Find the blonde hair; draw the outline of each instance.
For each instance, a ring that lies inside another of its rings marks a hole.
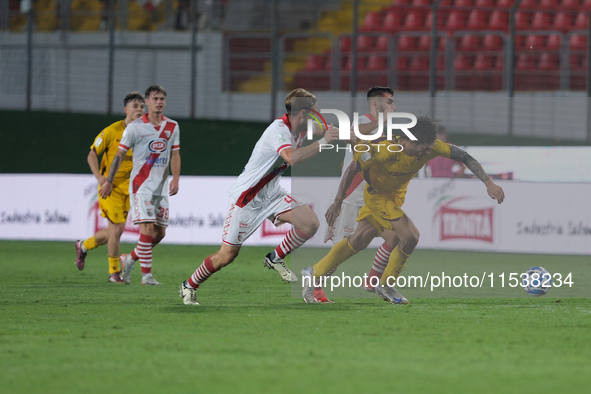
[[[317,100],[316,96],[306,90],[301,88],[293,89],[286,97],[285,102],[285,107],[288,114],[297,114],[303,109],[307,107],[311,108],[316,104]],[[292,98],[297,98],[297,99],[292,102]]]

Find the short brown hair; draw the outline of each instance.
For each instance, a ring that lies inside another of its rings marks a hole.
[[[125,96],[124,101],[124,107],[129,103],[135,100],[138,100],[143,102],[145,101],[144,98],[139,91],[133,91],[131,92]]]
[[[316,96],[306,90],[301,88],[293,89],[286,97],[285,102],[285,107],[288,114],[296,113],[296,114],[306,107],[311,108],[316,104],[317,100]],[[297,98],[297,99],[292,102],[292,98]]]
[[[159,85],[152,85],[146,89],[145,93],[145,97],[148,98],[153,93],[163,93],[166,98],[167,94],[163,87]]]

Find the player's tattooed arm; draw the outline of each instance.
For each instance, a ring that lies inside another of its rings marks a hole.
[[[99,190],[99,194],[103,199],[108,197],[111,193],[113,188],[113,184],[114,178],[120,167],[123,159],[127,151],[120,148],[112,161],[109,173],[105,182],[101,185],[101,189]]]
[[[113,160],[111,166],[109,174],[107,178],[107,182],[112,183],[113,183],[115,175],[119,168],[121,164],[121,157],[118,155],[116,155]]]
[[[505,197],[503,189],[494,183],[486,173],[479,162],[466,152],[463,150],[453,145],[450,145],[451,150],[450,159],[463,163],[471,171],[486,185],[488,194],[491,198],[497,200],[498,204],[502,203]]]

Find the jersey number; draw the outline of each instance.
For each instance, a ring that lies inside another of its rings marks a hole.
[[[166,220],[168,220],[169,213],[169,209],[167,208],[160,207],[157,216],[159,218],[163,218]]]

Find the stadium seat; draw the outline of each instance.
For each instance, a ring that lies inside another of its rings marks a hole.
[[[430,6],[431,4],[431,0],[411,0],[410,4],[411,4],[414,6]]]
[[[340,38],[340,45],[339,43],[340,51],[343,52],[350,52],[351,50],[351,45],[352,37],[350,36],[344,36]]]
[[[551,24],[551,15],[545,12],[536,12],[533,16],[530,27],[530,30],[550,30]]]
[[[562,0],[560,7],[565,10],[573,10],[573,11],[581,9],[580,2],[581,4],[580,0]]]
[[[454,7],[460,7],[473,8],[474,4],[474,0],[454,0],[453,3]]]
[[[403,35],[399,37],[397,44],[397,51],[401,52],[412,51],[416,50],[417,48],[417,37],[415,36],[409,36]]]
[[[585,35],[579,34],[575,34],[570,37],[569,44],[569,46],[571,51],[585,51],[587,46],[587,39]]]
[[[476,57],[474,64],[474,70],[479,71],[493,70],[495,67],[495,56],[491,55],[479,54]]]
[[[571,14],[562,12],[555,15],[552,27],[552,30],[555,30],[568,31],[572,29],[572,25],[573,19]]]
[[[518,55],[516,64],[515,65],[515,69],[521,71],[525,71],[534,70],[536,67],[536,61],[535,56],[530,54],[524,53],[522,53]]]
[[[368,59],[366,69],[369,71],[386,71],[388,68],[387,56],[371,55],[370,55]]]
[[[403,6],[411,4],[411,0],[393,0],[392,3],[393,6]]]
[[[580,6],[579,10],[583,10],[587,12],[591,10],[591,0],[582,0]]]
[[[470,12],[466,25],[466,29],[471,30],[483,30],[487,29],[488,19],[488,12],[483,10],[475,9]]]
[[[484,50],[487,51],[498,51],[502,49],[503,45],[503,38],[500,36],[492,34],[488,34],[484,36],[482,44]]]
[[[450,31],[465,30],[466,20],[465,12],[457,10],[452,10],[449,14],[445,23],[444,30]]]
[[[584,70],[586,67],[586,61],[584,64],[585,57],[584,55],[576,54],[571,54],[569,60],[569,68],[572,70]]]
[[[535,10],[539,8],[537,2],[538,4],[538,0],[522,0],[519,6],[519,9],[522,9]]]
[[[420,37],[418,41],[418,46],[417,50],[420,51],[426,51],[430,50],[431,40],[431,36],[427,34],[425,34]],[[438,43],[438,50],[441,51],[445,50],[445,39],[444,37],[440,37]]]
[[[548,50],[560,50],[561,48],[561,36],[557,34],[552,34],[547,37],[545,47]]]
[[[512,7],[514,0],[497,0],[496,4],[496,8],[502,8],[507,9]]]
[[[497,55],[495,58],[495,69],[498,70],[504,70],[505,68],[505,59],[503,55]]]
[[[478,50],[480,46],[480,37],[476,35],[472,34],[468,34],[460,37],[459,43],[457,46],[458,51],[469,52],[473,52]]]
[[[305,71],[319,71],[323,69],[324,63],[324,57],[321,55],[309,55],[307,58],[304,68]]]
[[[587,13],[581,12],[576,16],[573,28],[575,30],[584,30],[588,28],[588,18],[586,14]]]
[[[405,17],[402,31],[403,30],[408,31],[420,31],[425,30],[424,21],[423,16],[418,11],[412,11]]]
[[[561,9],[559,5],[558,0],[540,0],[538,6],[538,8],[546,10],[556,10]]]
[[[538,69],[547,71],[548,70],[559,70],[560,63],[559,58],[560,57],[556,54],[546,52],[541,54],[540,59],[538,65]]]
[[[388,35],[381,35],[377,38],[374,51],[377,52],[387,52],[389,49],[389,44],[390,36]]]
[[[520,11],[515,13],[515,20],[516,30],[529,30],[530,27],[531,15],[532,14]]]
[[[360,52],[368,52],[373,51],[373,50],[375,43],[375,36],[361,35],[357,37],[357,50]]]
[[[545,48],[546,38],[546,36],[540,35],[528,35],[525,40],[525,49],[540,50],[544,48]]]
[[[491,30],[499,30],[504,31],[508,29],[508,11],[503,11],[497,10],[492,13],[489,20],[489,24],[488,29]]]
[[[473,68],[473,64],[474,56],[462,54],[458,54],[455,56],[454,63],[454,70],[459,71],[467,71],[472,69]]]
[[[366,68],[366,64],[367,58],[365,57],[358,57],[357,60],[357,70],[360,71],[364,71]],[[352,63],[353,59],[350,55],[347,59],[344,69],[344,71],[351,71],[352,69]]]
[[[382,27],[382,21],[383,15],[379,12],[368,12],[360,29],[360,31],[365,31],[372,32],[381,31]]]
[[[397,10],[390,10],[385,16],[383,20],[382,31],[393,33],[400,31],[404,21],[402,13]]]
[[[515,49],[517,50],[525,48],[525,40],[526,36],[519,34],[515,36]]]
[[[491,9],[495,7],[495,1],[493,0],[476,0],[474,4],[474,7],[479,8],[491,8]]]
[[[396,65],[397,69],[399,72],[406,71],[408,70],[410,57],[406,56],[398,56],[396,60]]]
[[[325,59],[324,66],[324,70],[327,71],[332,71],[332,59],[330,55],[331,54],[327,54]]]
[[[429,69],[429,56],[427,55],[414,55],[416,56],[412,56],[410,62],[409,69],[415,71],[425,71]]]

